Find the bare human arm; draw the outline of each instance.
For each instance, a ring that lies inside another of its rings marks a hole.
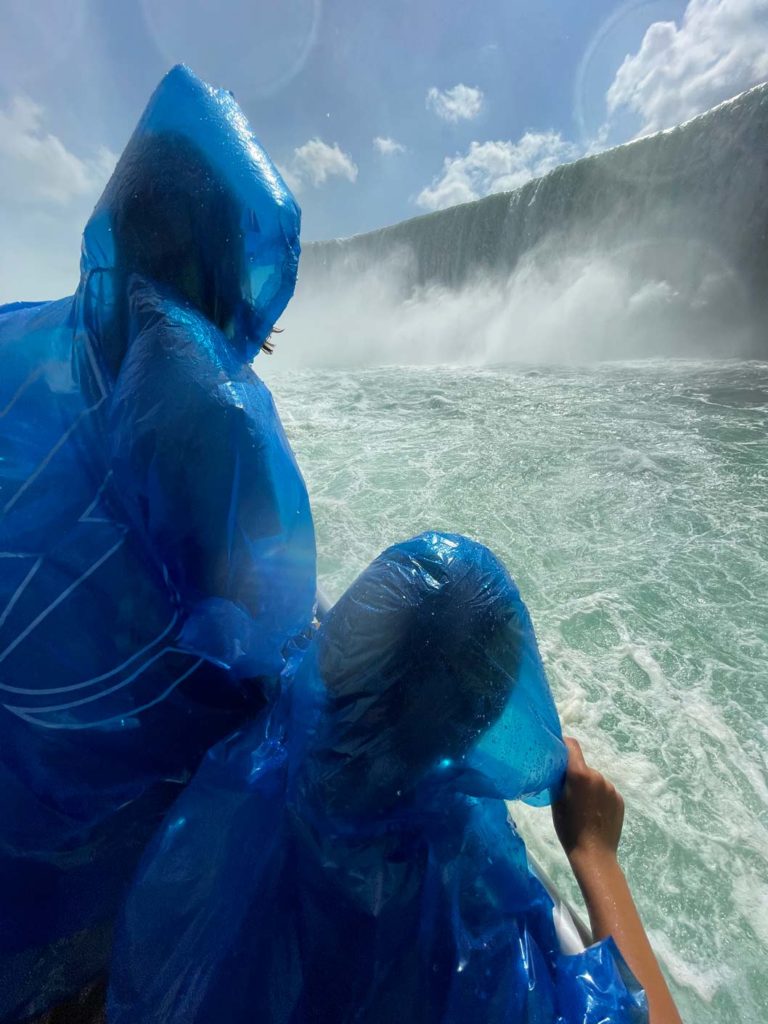
[[[595,940],[612,936],[628,965],[645,990],[648,1001],[650,1024],[683,1024],[652,949],[617,857],[617,851],[624,818],[624,802],[614,786],[597,771],[587,766],[578,741],[566,737],[569,757],[565,786],[561,798],[551,807],[555,829],[584,897]]]

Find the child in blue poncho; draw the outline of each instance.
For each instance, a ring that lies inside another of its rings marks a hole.
[[[510,1024],[647,1021],[646,998],[610,937],[572,957],[562,954],[553,922],[552,900],[528,866],[525,850],[501,798],[547,802],[558,786],[568,758],[525,606],[505,569],[487,549],[464,538],[430,533],[387,550],[362,574],[328,615],[296,668],[286,673],[286,691],[265,723],[239,733],[212,750],[189,788],[179,799],[145,858],[126,905],[113,962],[109,1010],[111,1024],[208,1024],[250,1022],[265,1024]],[[558,832],[578,871],[599,936],[616,928],[599,879],[608,871],[621,827],[621,800],[572,747],[566,794],[555,810]],[[669,999],[653,958],[649,962],[633,930],[631,896],[622,902],[618,875],[608,880],[624,916],[624,952],[655,994]],[[671,1002],[654,1020],[676,1020]]]

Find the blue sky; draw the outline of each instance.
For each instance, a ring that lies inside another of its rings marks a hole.
[[[75,288],[80,230],[154,86],[172,64],[182,59],[204,78],[234,91],[256,132],[295,190],[303,209],[305,240],[359,232],[517,184],[561,162],[685,119],[768,76],[768,0],[660,0],[618,3],[607,0],[134,0],[0,0],[0,300],[55,296]]]

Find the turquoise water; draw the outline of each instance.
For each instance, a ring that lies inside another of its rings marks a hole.
[[[687,1022],[763,1021],[768,1000],[768,483],[768,363],[696,363],[671,361],[598,365],[590,368],[398,368],[270,372],[268,378],[309,486],[316,518],[322,584],[334,598],[385,545],[430,527],[464,532],[492,546],[506,561],[531,609],[565,729],[581,739],[587,756],[617,783],[628,805],[621,857],[650,933]],[[514,812],[534,852],[574,901],[578,894],[552,833],[548,812],[515,806]]]

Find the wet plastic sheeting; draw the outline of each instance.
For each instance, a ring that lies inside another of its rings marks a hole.
[[[259,711],[282,666],[284,643],[311,620],[315,588],[314,538],[306,491],[268,391],[247,366],[293,292],[299,249],[299,210],[229,94],[210,89],[181,67],[162,80],[85,231],[80,284],[75,296],[57,302],[0,307],[0,892],[0,1021],[19,1019],[70,993],[106,966],[114,914],[143,846],[207,749]]]
[[[390,1024],[394,1021],[442,1024],[610,1024],[646,1022],[645,999],[610,940],[570,957],[559,951],[548,893],[528,868],[525,849],[500,799],[545,794],[560,785],[566,755],[527,613],[506,570],[487,549],[462,537],[428,534],[389,549],[364,572],[326,617],[303,658],[298,653],[285,672],[282,694],[265,720],[214,747],[170,813],[142,862],[122,916],[113,965],[109,1008],[111,1024],[212,1024],[256,1021],[327,1024]],[[494,728],[503,728],[504,756],[475,757]]]
[[[458,536],[430,533],[387,549],[355,582],[331,613],[317,650],[318,670],[334,696],[334,715],[326,717],[326,748],[339,757],[326,758],[329,773],[354,759],[369,780],[397,773],[402,760],[457,778],[456,785],[469,794],[548,802],[552,791],[559,787],[568,757],[528,612],[508,572],[488,549]],[[373,729],[372,715],[388,725]],[[362,694],[372,694],[370,703],[362,700]],[[343,786],[332,795],[340,801]]]

